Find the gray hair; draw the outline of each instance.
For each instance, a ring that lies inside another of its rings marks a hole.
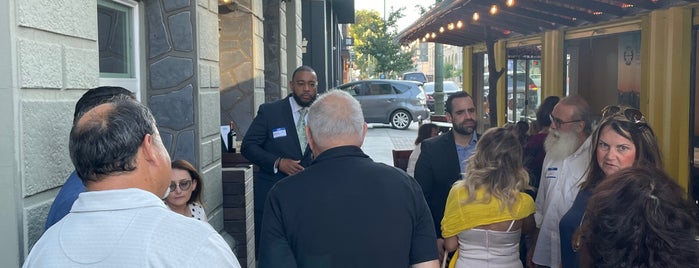
[[[339,139],[356,139],[361,142],[363,136],[364,126],[364,119],[362,110],[358,101],[348,93],[340,90],[331,90],[320,96],[311,106],[308,114],[307,123],[313,139],[318,146],[322,148],[326,148],[330,145],[332,140]]]
[[[589,135],[592,131],[592,123],[590,106],[585,99],[578,95],[572,95],[563,98],[557,103],[561,105],[566,105],[574,107],[574,115],[576,116],[575,120],[581,120],[585,123],[584,132]]]

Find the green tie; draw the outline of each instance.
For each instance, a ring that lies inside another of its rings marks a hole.
[[[307,144],[307,141],[305,131],[305,117],[307,113],[307,109],[303,108],[302,107],[299,111],[299,118],[297,122],[296,127],[297,132],[299,141],[301,148],[302,153],[304,152]]]

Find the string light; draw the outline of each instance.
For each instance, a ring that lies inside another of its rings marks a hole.
[[[447,26],[447,27],[449,30],[453,30],[455,27],[454,23],[449,23]]]
[[[498,12],[498,6],[495,4],[493,4],[490,9],[490,14],[493,15],[497,14]]]
[[[430,34],[428,33],[426,33],[425,38],[429,38],[430,36]]]
[[[506,2],[506,6],[510,7],[514,6],[515,2],[515,0],[507,0]]]
[[[426,42],[426,38],[423,37],[422,40],[422,42]]]
[[[474,12],[473,16],[473,20],[476,21],[478,21],[480,16],[479,16],[478,12]]]
[[[463,23],[460,19],[459,22],[458,20],[456,26],[459,30],[460,29],[463,27]]]
[[[431,37],[432,39],[436,38],[436,33],[434,32],[432,32]]]
[[[440,33],[443,33],[444,31],[444,27],[440,27],[439,30]]]

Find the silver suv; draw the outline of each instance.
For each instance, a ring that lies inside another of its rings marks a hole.
[[[411,123],[421,118],[427,118],[430,112],[426,107],[426,96],[422,87],[422,83],[412,81],[396,80],[364,80],[360,81],[352,82],[336,87],[339,89],[347,92],[356,98],[361,105],[366,123],[390,123],[393,128],[400,129],[407,129]]]

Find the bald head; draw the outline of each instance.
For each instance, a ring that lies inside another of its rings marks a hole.
[[[309,110],[307,126],[308,132],[309,142],[315,155],[330,148],[347,145],[361,146],[363,142],[366,131],[366,126],[359,102],[353,97],[344,91],[336,90],[331,90],[319,97],[314,103]]]
[[[71,129],[69,147],[71,159],[79,176],[83,179],[83,183],[99,181],[106,176],[116,173],[126,173],[136,169],[136,154],[146,134],[152,135],[157,132],[154,118],[148,108],[134,100],[127,97],[115,99],[111,102],[98,105],[86,112]]]

